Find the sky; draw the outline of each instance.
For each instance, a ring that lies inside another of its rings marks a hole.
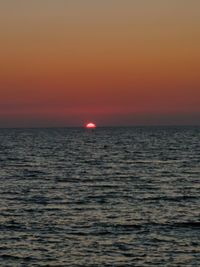
[[[200,0],[192,0],[83,0],[0,0],[0,127],[29,127],[82,126],[85,122],[94,121],[100,126],[145,125],[200,125]]]

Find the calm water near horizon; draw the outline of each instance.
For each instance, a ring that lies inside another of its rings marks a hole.
[[[0,266],[110,266],[133,266],[140,267],[158,266],[162,267],[189,266],[200,266],[200,127],[123,127],[121,128],[98,128],[94,131],[78,128],[26,129],[0,129]]]

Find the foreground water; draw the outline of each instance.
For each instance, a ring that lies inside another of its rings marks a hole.
[[[0,129],[0,266],[139,266],[200,266],[200,145],[200,127],[134,127],[132,128],[100,128],[93,131],[81,129]]]

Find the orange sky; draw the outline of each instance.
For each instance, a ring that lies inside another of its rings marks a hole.
[[[108,0],[95,1],[91,0],[55,0],[17,0],[1,0],[0,5],[0,127],[35,126],[81,126],[85,121],[92,120],[96,121],[98,125],[127,125],[150,124],[200,124],[200,1],[194,0],[171,0],[167,1],[153,0]]]

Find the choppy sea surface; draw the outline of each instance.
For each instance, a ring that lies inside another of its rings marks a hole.
[[[0,129],[0,266],[138,266],[148,267],[153,266],[200,266],[200,127],[134,127],[130,128],[98,128],[94,131],[76,128],[34,129]]]

